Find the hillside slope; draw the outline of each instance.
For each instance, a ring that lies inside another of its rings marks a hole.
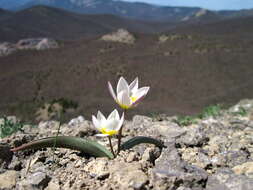
[[[198,112],[205,106],[217,103],[229,104],[244,98],[252,98],[253,74],[253,48],[252,37],[253,31],[252,22],[247,19],[239,21],[235,19],[228,22],[223,21],[212,25],[201,25],[201,29],[195,30],[191,27],[176,30],[166,34],[167,40],[158,40],[160,35],[135,34],[136,43],[131,45],[102,41],[97,38],[80,40],[73,42],[65,42],[61,48],[57,49],[41,51],[21,51],[9,56],[0,58],[0,87],[1,91],[0,108],[2,114],[26,115],[35,113],[34,107],[39,102],[46,102],[63,97],[78,102],[78,109],[71,114],[75,115],[80,114],[88,116],[100,109],[108,113],[116,106],[107,89],[107,80],[112,81],[114,87],[119,76],[123,75],[130,83],[137,75],[140,79],[140,86],[147,85],[152,87],[145,100],[135,109],[129,113],[148,114],[162,112],[169,114],[190,114]],[[235,33],[229,34],[223,31],[226,23],[232,28],[238,26]]]
[[[0,21],[8,18],[11,16],[12,16],[13,13],[7,10],[1,9],[0,7]]]
[[[69,12],[59,9],[43,6],[37,6],[25,10],[14,13],[9,17],[5,19],[0,20],[0,41],[14,41],[18,40],[22,38],[35,37],[49,37],[57,39],[77,39],[89,36],[95,36],[107,33],[115,30],[119,28],[125,28],[131,31],[138,32],[143,32],[147,33],[154,32],[159,32],[168,29],[172,26],[168,23],[157,23],[138,21],[130,20],[118,17],[111,15],[83,15]]]

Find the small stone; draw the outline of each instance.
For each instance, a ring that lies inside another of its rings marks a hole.
[[[16,116],[9,116],[8,115],[7,120],[12,122],[14,124],[18,123],[19,121]]]
[[[190,125],[192,126],[188,126],[186,129],[185,135],[183,135],[178,139],[177,143],[181,144],[183,146],[199,146],[203,144],[207,141],[207,133],[204,132],[204,128],[200,125]]]
[[[191,188],[185,187],[181,187],[177,188],[177,190],[193,190]]]
[[[79,156],[78,155],[73,153],[74,154],[70,154],[68,158],[70,161],[74,161],[79,160]]]
[[[146,149],[143,154],[142,157],[142,161],[147,161],[153,164],[154,164],[155,160],[160,156],[161,152],[161,150],[156,147],[151,147],[153,148],[146,148]]]
[[[0,189],[9,189],[13,188],[16,184],[16,182],[17,172],[13,170],[10,170],[5,172],[1,174],[0,175]]]
[[[85,121],[84,117],[82,116],[78,116],[77,118],[71,119],[69,123],[68,124],[68,125],[73,126],[79,125],[81,123]]]
[[[1,143],[0,141],[0,166],[4,163],[8,165],[11,161],[13,156],[13,152],[9,150],[11,149],[9,145],[4,143]]]
[[[60,190],[60,186],[58,181],[54,182],[55,181],[51,180],[48,185],[46,189],[44,190]]]
[[[189,163],[190,163],[203,169],[208,165],[212,163],[211,162],[210,158],[198,150],[198,148],[186,148],[182,153],[182,158]]]
[[[253,180],[243,175],[238,175],[234,173],[233,172],[232,170],[228,169],[222,169],[213,175],[208,177],[208,180],[206,186],[206,190],[252,190],[253,182]]]
[[[19,171],[22,169],[22,162],[19,158],[14,155],[13,158],[8,166],[8,169],[12,170]]]
[[[80,168],[82,166],[83,162],[80,160],[78,160],[75,164],[75,168]]]
[[[247,162],[245,163],[244,163],[240,165],[233,167],[232,169],[235,173],[239,175],[243,174],[251,178],[253,178],[253,162]]]
[[[42,189],[48,186],[48,184],[51,179],[46,173],[42,172],[37,172],[30,175],[29,175],[27,179],[21,182],[21,186],[25,188],[29,188],[33,187],[42,188]]]
[[[224,153],[223,154],[226,160],[227,165],[229,165],[232,169],[232,167],[243,164],[243,163],[247,162],[248,158],[247,159],[248,155],[245,151],[240,150],[238,151],[228,151]]]
[[[136,162],[129,163],[119,162],[114,162],[110,168],[109,166],[110,172],[110,176],[109,180],[118,185],[119,187],[119,189],[133,189],[131,188],[138,190],[142,188],[148,181],[148,177],[147,176],[141,169],[141,164]]]
[[[130,152],[127,157],[126,160],[128,162],[138,161],[137,160],[137,158],[138,156],[136,152]]]
[[[108,159],[104,158],[97,158],[97,159],[90,162],[84,167],[84,170],[90,173],[91,176],[96,178],[101,179],[105,178],[109,176],[108,165]]]

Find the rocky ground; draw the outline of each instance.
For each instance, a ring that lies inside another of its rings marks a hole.
[[[78,152],[65,149],[57,149],[55,157],[56,163],[52,163],[53,158],[52,149],[34,150],[14,153],[10,152],[10,148],[36,139],[56,134],[58,122],[54,121],[41,122],[37,127],[25,126],[22,131],[8,137],[1,139],[0,150],[0,189],[38,190],[36,189],[57,190],[61,189],[108,190],[122,189],[186,190],[251,190],[253,185],[253,100],[244,100],[215,117],[208,117],[188,126],[180,126],[176,123],[177,118],[162,116],[158,118],[151,118],[144,116],[134,116],[132,121],[126,121],[123,142],[130,137],[138,135],[150,136],[162,140],[167,147],[161,150],[150,145],[140,145],[128,151],[122,151],[120,155],[114,159],[88,157]],[[61,134],[96,139],[103,144],[107,144],[107,140],[93,136],[97,133],[91,122],[79,116],[68,123],[61,126]],[[116,140],[113,141],[116,149]]]

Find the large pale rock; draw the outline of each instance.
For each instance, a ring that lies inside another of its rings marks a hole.
[[[0,57],[9,55],[17,51],[17,50],[30,49],[43,50],[47,49],[58,48],[59,46],[57,42],[55,40],[47,38],[30,38],[26,39],[22,39],[20,40],[15,44],[6,42],[0,43]]]
[[[54,48],[58,48],[58,44],[55,40],[46,38],[41,39],[37,44],[36,47],[37,50],[42,50]]]
[[[7,42],[3,42],[5,43],[0,43],[0,57],[2,56],[6,56],[15,52],[16,50],[17,52],[17,49],[14,44],[9,43]]]
[[[16,179],[18,174],[17,171],[11,170],[5,172],[1,174],[0,175],[0,189],[12,189],[16,184]]]
[[[133,121],[131,123],[127,123],[125,127],[125,128],[130,135],[135,135],[137,134],[143,136],[149,136],[155,138],[169,139],[173,138],[174,139],[186,134],[187,129],[178,126],[177,124],[170,121],[166,121],[156,122],[158,121],[153,122],[151,117],[137,115],[133,117]]]
[[[168,121],[164,121],[162,122],[158,122],[154,123],[153,128],[158,131],[159,135],[163,136],[167,138],[177,138],[185,134],[186,134],[187,130],[184,128],[180,127],[175,123],[173,123]]]
[[[159,190],[172,190],[177,188],[179,183],[187,187],[193,187],[200,188],[201,190],[202,185],[203,187],[205,182],[204,182],[207,178],[207,174],[203,169],[189,165],[181,159],[179,153],[175,147],[175,146],[174,142],[166,142],[165,144],[167,148],[165,148],[161,155],[155,162],[155,167],[151,170],[150,174],[151,178],[151,183],[154,187],[154,189]]]
[[[119,30],[110,34],[103,35],[101,39],[105,41],[119,42],[122,43],[133,44],[135,41],[135,37],[130,33],[126,30],[124,29],[119,29]]]
[[[25,39],[19,40],[17,44],[16,45],[18,49],[34,49],[41,50],[53,48],[57,48],[58,46],[57,42],[55,40],[47,38],[28,38],[30,39]]]

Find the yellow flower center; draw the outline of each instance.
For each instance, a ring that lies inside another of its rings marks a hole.
[[[135,102],[137,99],[137,97],[132,96],[129,98],[133,101],[131,102]]]
[[[122,104],[118,101],[116,101],[122,109],[128,109],[132,106],[127,106],[123,104]]]
[[[119,104],[122,109],[128,109],[132,106],[128,106],[121,104]]]
[[[101,133],[108,135],[111,135],[109,136],[117,134],[117,131],[115,130],[109,130],[111,131],[107,130],[104,126],[101,130]]]

